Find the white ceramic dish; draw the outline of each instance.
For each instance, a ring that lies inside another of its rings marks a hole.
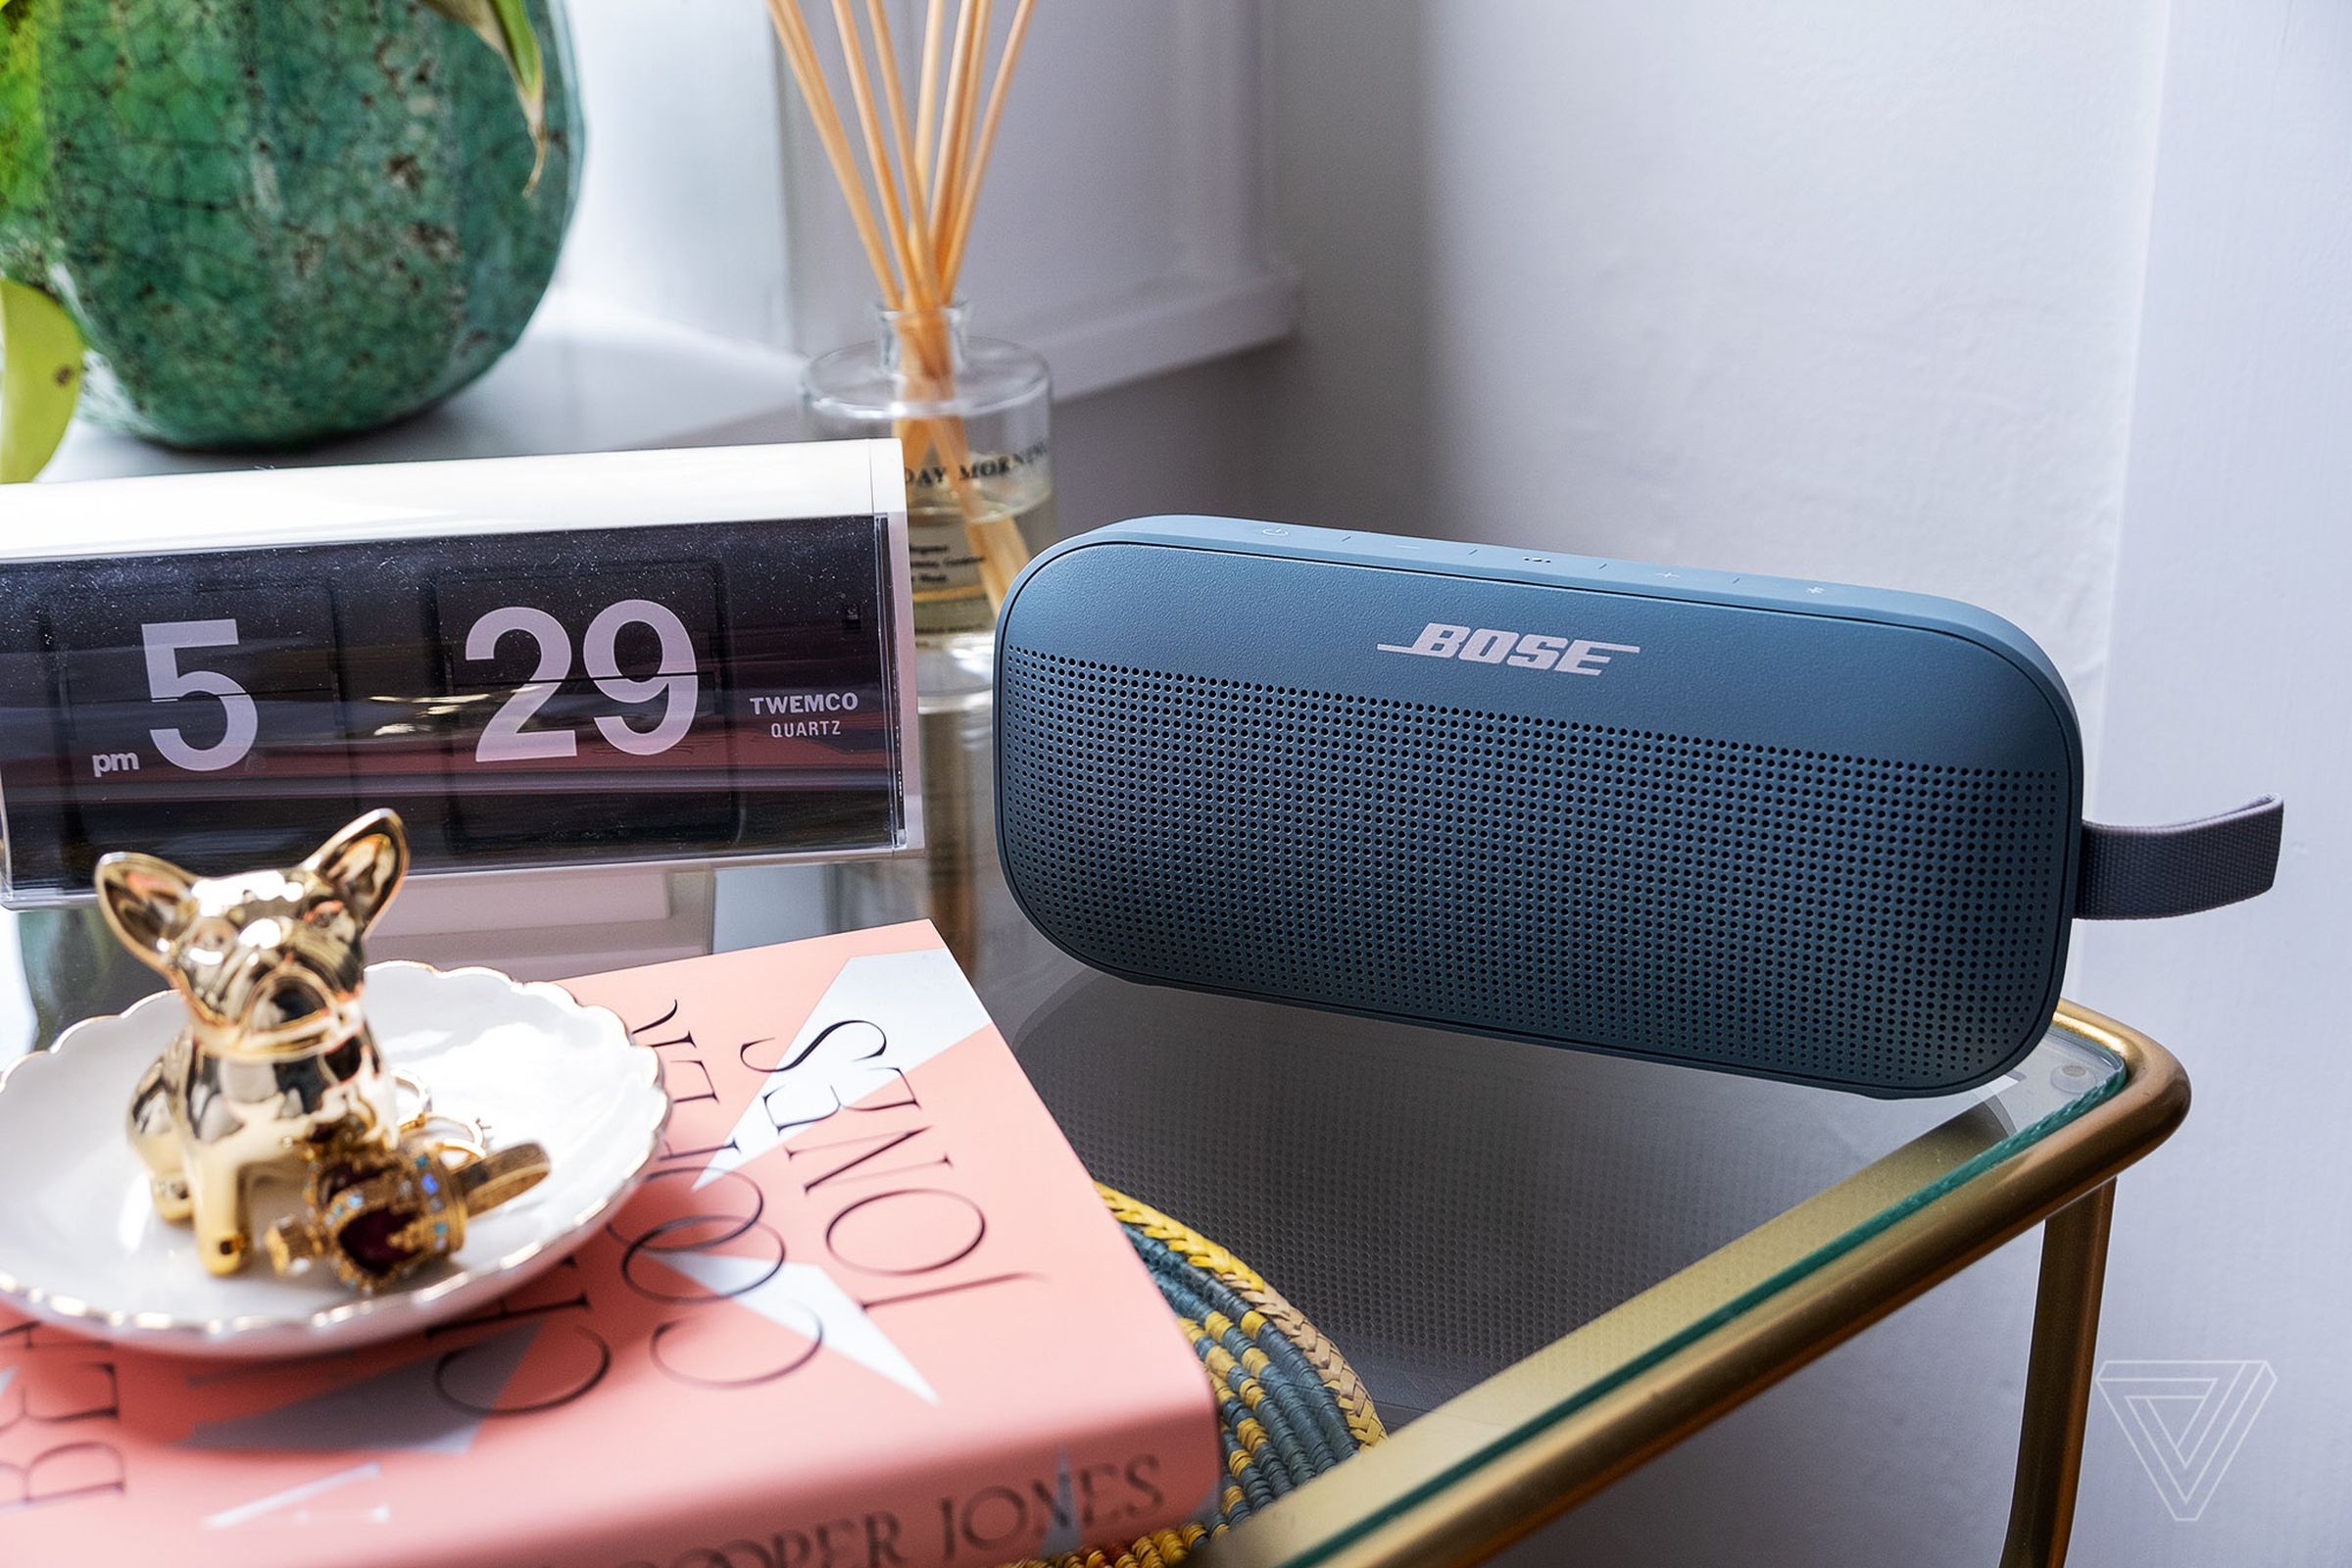
[[[669,1109],[656,1054],[634,1043],[611,1011],[583,1006],[555,985],[518,983],[493,970],[392,962],[369,966],[363,1004],[387,1066],[428,1086],[435,1111],[480,1121],[496,1145],[535,1140],[549,1152],[551,1173],[536,1189],[471,1221],[463,1250],[371,1298],[349,1294],[323,1268],[284,1280],[272,1275],[261,1248],[239,1275],[216,1279],[199,1262],[188,1227],[165,1223],[152,1212],[146,1174],[124,1136],[124,1109],[138,1076],[180,1027],[185,1006],[170,992],[71,1027],[53,1050],[24,1057],[0,1074],[0,1299],[39,1318],[114,1343],[190,1355],[242,1358],[316,1354],[395,1337],[481,1307],[568,1255],[633,1192],[656,1153]]]

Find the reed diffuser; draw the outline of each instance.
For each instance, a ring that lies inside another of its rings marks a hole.
[[[981,189],[1036,0],[1017,0],[990,70],[994,0],[929,0],[911,82],[906,81],[884,0],[829,0],[850,114],[846,121],[800,0],[766,0],[775,27],[873,273],[879,294],[874,341],[820,356],[807,369],[803,389],[810,433],[822,436],[895,435],[902,443],[906,478],[920,685],[929,696],[987,690],[990,640],[997,610],[1033,548],[1053,535],[1049,376],[1042,359],[1017,345],[968,335],[957,284]]]

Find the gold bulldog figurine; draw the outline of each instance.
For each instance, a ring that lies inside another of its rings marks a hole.
[[[261,1169],[285,1169],[328,1145],[393,1151],[400,1135],[394,1077],[385,1069],[359,1005],[364,982],[363,937],[396,893],[410,861],[403,824],[393,811],[377,809],[352,822],[295,867],[198,879],[155,856],[109,854],[96,868],[99,903],[108,925],[131,952],[166,977],[189,1007],[188,1023],[143,1076],[128,1107],[129,1139],[149,1169],[155,1208],[167,1221],[192,1221],[204,1263],[217,1276],[237,1272],[249,1253],[248,1182]]]

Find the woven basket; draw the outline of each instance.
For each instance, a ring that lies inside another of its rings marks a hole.
[[[1334,1346],[1247,1264],[1220,1246],[1152,1208],[1103,1186],[1097,1189],[1152,1273],[1194,1347],[1217,1395],[1228,1477],[1213,1520],[1147,1535],[1114,1557],[1100,1551],[1050,1558],[1050,1568],[1169,1568],[1185,1559],[1194,1546],[1385,1436],[1380,1420],[1358,1378]]]

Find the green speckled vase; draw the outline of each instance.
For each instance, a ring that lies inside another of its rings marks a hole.
[[[94,421],[175,446],[221,448],[299,445],[370,428],[421,411],[473,380],[516,340],[550,280],[577,190],[580,124],[561,0],[530,0],[546,62],[549,153],[535,190],[531,139],[503,61],[482,40],[414,0],[10,0],[0,8],[0,275],[49,289],[76,318],[92,350],[81,412]]]

